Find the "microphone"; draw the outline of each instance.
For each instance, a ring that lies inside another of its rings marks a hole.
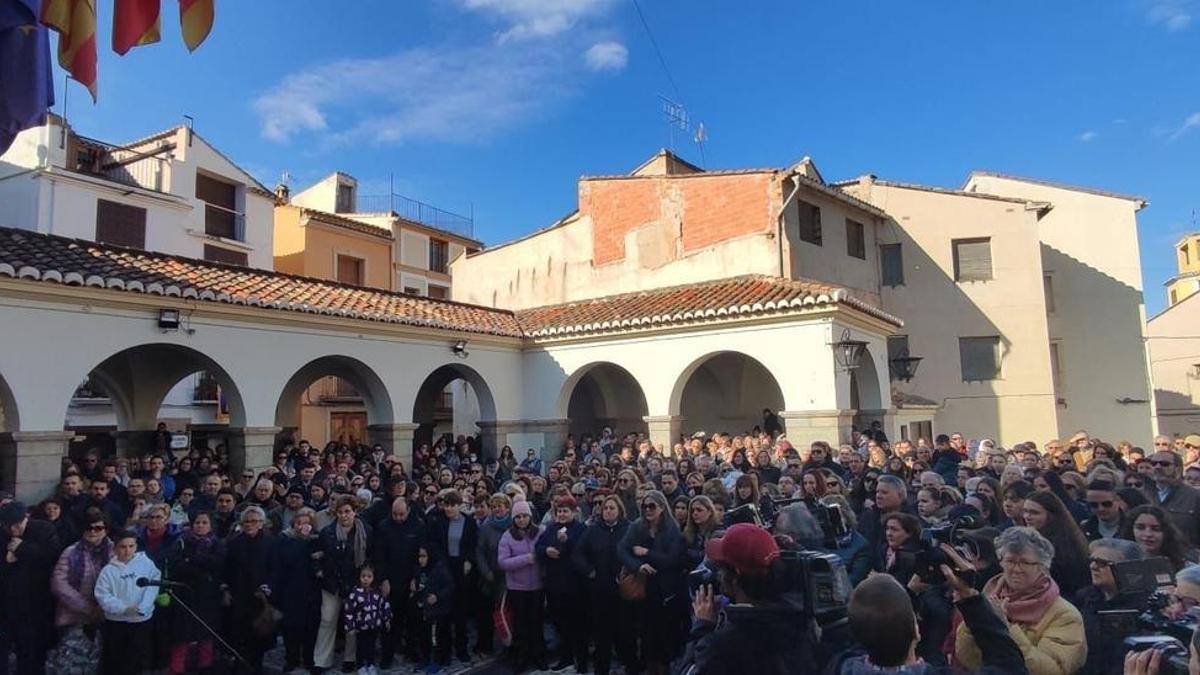
[[[136,587],[160,587],[166,589],[188,588],[187,584],[165,580],[155,580],[145,577],[141,577],[135,580]]]

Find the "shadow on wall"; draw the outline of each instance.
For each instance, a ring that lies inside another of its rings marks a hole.
[[[756,359],[737,352],[732,351],[718,353],[707,358],[688,376],[679,400],[681,428],[685,435],[701,430],[709,434],[716,432],[738,433],[747,432],[763,423],[762,410],[769,409],[776,412],[784,409],[784,399],[776,378]]]
[[[1186,435],[1200,431],[1200,408],[1190,395],[1177,391],[1161,389],[1155,389],[1154,393],[1158,412],[1159,433],[1171,436],[1180,435]]]
[[[1059,366],[1057,411],[1060,431],[1065,434],[1082,428],[1099,437],[1144,442],[1149,440],[1151,432],[1151,407],[1149,401],[1149,381],[1142,330],[1143,292],[1047,244],[1041,244],[1043,269],[1050,278],[1051,297],[1071,299],[1052,303],[1050,318],[1051,341],[1057,341]],[[1146,401],[1142,403],[1119,404],[1121,398]]]
[[[923,358],[914,378],[908,382],[892,380],[892,393],[911,394],[934,400],[940,407],[933,421],[933,435],[958,431],[970,438],[996,438],[1001,422],[1001,411],[994,381],[965,382],[963,378],[959,337],[999,337],[1001,364],[1012,349],[1010,340],[964,291],[964,284],[959,284],[940,267],[907,230],[920,230],[921,223],[909,221],[903,227],[892,220],[880,231],[879,244],[901,244],[904,284],[881,289],[884,310],[906,320],[898,334],[908,336],[908,348],[911,356]],[[965,282],[966,287],[994,282]]]
[[[588,434],[596,438],[603,427],[610,426],[619,436],[630,432],[643,433],[648,430],[643,418],[648,414],[648,407],[644,393],[634,377],[625,369],[610,363],[600,363],[591,368],[576,383],[570,395],[567,411],[569,422],[568,432],[577,440]]]

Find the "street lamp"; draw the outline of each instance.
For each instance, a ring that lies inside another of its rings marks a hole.
[[[866,341],[852,340],[849,329],[844,329],[840,339],[832,344],[835,359],[840,369],[847,371],[856,370],[861,364],[861,360],[868,344]]]
[[[910,356],[908,350],[904,349],[894,358],[889,361],[893,379],[906,382],[911,381],[923,357],[914,357]]]

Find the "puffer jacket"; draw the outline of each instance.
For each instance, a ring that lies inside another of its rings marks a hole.
[[[510,532],[506,532],[500,539],[498,551],[498,565],[505,573],[507,589],[515,591],[534,591],[542,589],[541,575],[536,561],[535,550],[537,540],[541,531],[531,526],[521,540],[515,539]]]
[[[67,548],[59,557],[51,575],[51,590],[56,600],[55,625],[59,627],[92,624],[99,620],[99,607],[94,594],[95,585],[101,569],[108,561],[99,562],[91,555],[84,555],[84,565],[78,588],[73,587],[68,580],[69,561],[76,548],[85,545],[81,540]]]
[[[1060,597],[1049,608],[1038,623],[1029,625],[1009,623],[1009,633],[1020,649],[1031,675],[1073,675],[1084,665],[1087,654],[1083,619],[1078,610],[1064,598]],[[970,630],[963,623],[958,630],[955,649],[958,660],[969,670],[978,670],[981,665],[981,653]]]
[[[610,526],[600,519],[588,526],[572,553],[572,563],[576,571],[582,578],[587,580],[593,594],[603,596],[613,596],[618,593],[617,580],[621,566],[617,553],[617,549],[629,526],[629,522],[623,518]]]

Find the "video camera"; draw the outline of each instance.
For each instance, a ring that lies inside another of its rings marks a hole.
[[[778,595],[778,599],[808,619],[813,619],[821,626],[827,626],[845,618],[851,587],[845,566],[836,554],[791,548],[781,550],[779,564],[772,570],[771,586]],[[706,559],[688,574],[689,587],[693,595],[702,585],[710,585],[715,594],[725,594],[721,587],[719,570]],[[774,529],[774,523],[764,523],[755,504],[747,504],[727,512],[725,525],[730,526],[737,523],[751,523],[770,531]],[[841,518],[840,508],[821,506],[817,513],[832,511],[824,516],[815,515],[826,533],[837,532],[837,523],[846,523]],[[723,534],[723,530],[713,534],[716,539]],[[804,500],[782,500],[788,504]]]
[[[981,516],[971,513],[957,516],[940,525],[927,528],[923,531],[919,549],[915,557],[915,570],[922,582],[932,585],[942,584],[947,581],[940,569],[940,565],[946,565],[955,570],[955,564],[941,548],[941,544],[947,544],[962,552],[967,559],[978,558],[978,548],[974,541],[960,535],[962,530],[974,530],[983,527],[986,523]],[[968,585],[975,586],[975,570],[962,570],[955,573]]]
[[[1174,586],[1175,582],[1172,565],[1167,558],[1155,557],[1146,559],[1113,563],[1111,568],[1119,594],[1128,596],[1145,595],[1145,605],[1139,609],[1103,610],[1098,612],[1103,633],[1122,639],[1126,652],[1137,652],[1152,648],[1163,650],[1164,658],[1159,672],[1165,675],[1188,673],[1189,652],[1187,647],[1196,628],[1196,622],[1169,619],[1161,612],[1169,602],[1168,589]]]

